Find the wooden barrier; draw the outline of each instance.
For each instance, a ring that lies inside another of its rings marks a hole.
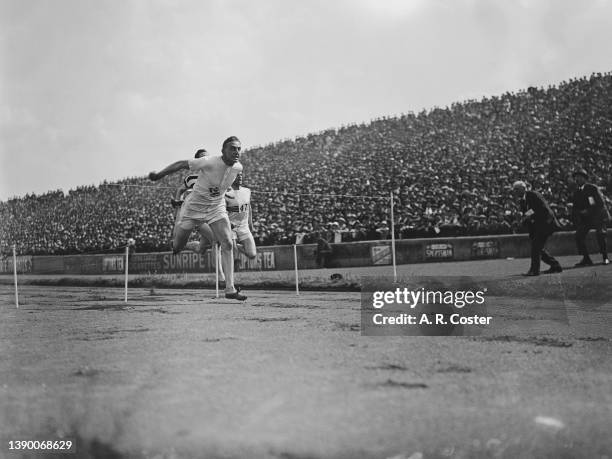
[[[398,264],[502,258],[512,257],[517,258],[530,257],[530,243],[526,234],[513,235],[396,240],[396,256]],[[17,256],[17,270],[21,273],[44,274],[119,274],[125,271],[123,253],[110,254],[57,256]],[[196,273],[201,272],[214,273],[214,263],[208,251],[204,256],[188,250],[174,256],[171,252],[152,253],[132,253],[129,258],[129,273],[136,274]],[[329,268],[342,268],[381,265],[392,265],[391,240],[331,244],[333,251],[328,264]],[[259,271],[294,270],[293,245],[258,247],[256,259],[251,260],[241,254],[237,266],[237,271]],[[574,239],[574,232],[561,232],[553,235],[546,246],[552,254],[556,256],[577,254]],[[316,243],[296,246],[298,265],[299,270],[317,268]],[[6,259],[0,265],[0,273],[13,272],[12,259]],[[598,252],[595,238],[592,232],[587,239],[587,246],[592,253]],[[612,234],[608,233],[608,242],[612,248]]]

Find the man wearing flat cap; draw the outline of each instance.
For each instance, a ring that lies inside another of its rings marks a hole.
[[[529,271],[524,275],[529,276],[538,276],[540,273],[540,259],[550,266],[550,269],[545,272],[550,273],[559,273],[563,271],[558,261],[545,250],[545,245],[547,240],[560,226],[554,213],[543,197],[539,192],[528,190],[525,182],[521,181],[516,181],[513,185],[513,193],[519,200],[519,204],[524,217],[523,223],[527,226],[531,243],[531,263]]]
[[[603,259],[603,264],[607,265],[610,263],[608,259],[606,241],[607,224],[610,220],[610,216],[600,189],[594,184],[587,183],[588,175],[585,169],[578,169],[574,171],[573,176],[577,187],[572,196],[573,210],[573,220],[576,227],[575,238],[578,252],[584,258],[574,266],[580,267],[593,265],[586,246],[586,236],[591,229],[595,229],[597,242]]]

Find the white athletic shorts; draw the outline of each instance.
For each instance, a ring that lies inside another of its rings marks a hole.
[[[248,238],[251,234],[250,230],[248,226],[249,225],[241,225],[241,226],[233,228],[232,231],[234,238],[235,239],[239,242],[244,240]]]
[[[210,224],[223,219],[227,219],[229,224],[229,219],[224,201],[218,205],[212,206],[203,210],[203,211],[194,212],[188,208],[187,201],[181,208],[177,224],[181,229],[189,231],[200,227],[203,223]]]

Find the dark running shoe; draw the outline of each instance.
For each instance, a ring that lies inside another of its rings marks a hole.
[[[539,276],[539,273],[537,272],[531,271],[531,270],[526,273],[522,275],[528,277],[535,276]]]
[[[587,258],[583,258],[582,260],[574,265],[576,267],[580,267],[593,266],[593,264],[592,260]]]
[[[559,273],[563,272],[563,270],[561,266],[559,265],[555,266],[551,266],[549,270],[544,271],[544,273],[549,274],[555,273]]]
[[[225,293],[225,298],[228,299],[233,299],[241,301],[245,301],[247,298],[247,296],[242,294],[237,290],[236,292],[232,293]]]

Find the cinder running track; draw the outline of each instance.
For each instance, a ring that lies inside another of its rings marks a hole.
[[[303,292],[299,297],[289,291],[250,291],[246,304],[213,299],[213,290],[131,289],[127,306],[120,288],[22,286],[20,310],[14,307],[12,286],[0,285],[0,425],[3,444],[0,456],[21,457],[7,450],[7,439],[41,440],[71,437],[77,440],[77,457],[234,458],[506,458],[537,457],[612,458],[612,267],[597,266],[556,275],[565,289],[569,326],[520,336],[452,337],[367,337],[360,334],[360,294],[356,292]],[[495,261],[400,266],[400,274],[441,275],[491,274],[515,279],[517,288],[537,288],[551,277],[525,278],[515,275],[527,269],[527,260]],[[597,300],[581,300],[584,289],[597,291]],[[42,453],[26,453],[22,457],[51,457]],[[372,270],[353,270],[355,276]]]

